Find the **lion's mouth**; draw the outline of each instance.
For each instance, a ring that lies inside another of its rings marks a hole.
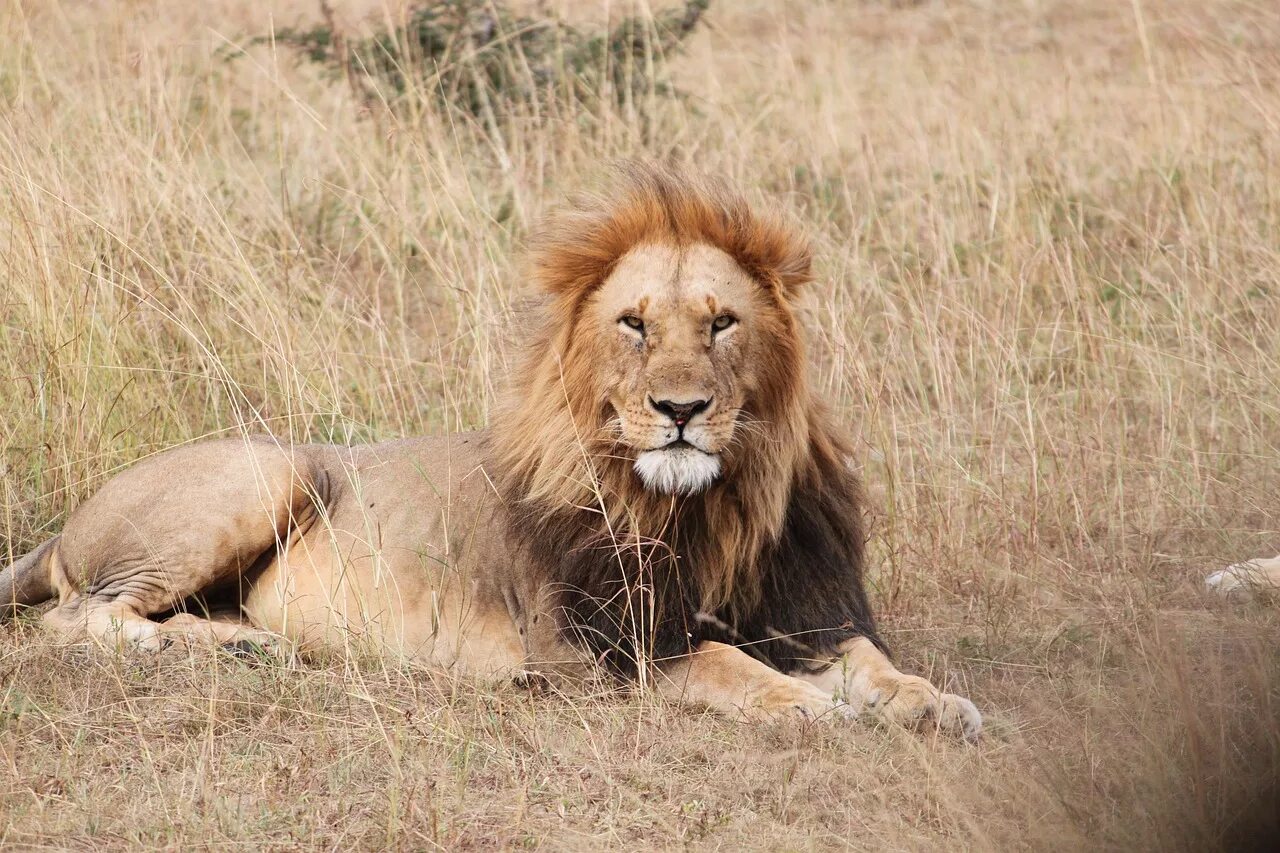
[[[681,438],[660,448],[641,452],[635,460],[634,468],[649,489],[668,494],[695,494],[707,488],[720,476],[721,464],[718,455],[706,452]]]
[[[642,452],[673,452],[686,450],[713,456],[719,455],[714,451],[705,448],[682,433],[679,437],[665,444],[638,451]]]

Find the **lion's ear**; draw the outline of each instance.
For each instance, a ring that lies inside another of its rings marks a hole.
[[[776,267],[778,279],[785,295],[790,298],[797,296],[812,279],[812,252],[808,244],[802,241],[793,240],[792,244],[780,259]]]
[[[753,230],[745,244],[742,253],[756,269],[758,276],[763,280],[773,283],[779,290],[782,297],[789,300],[795,299],[812,279],[812,252],[808,242],[798,235],[796,231],[778,221],[765,219],[753,222]]]

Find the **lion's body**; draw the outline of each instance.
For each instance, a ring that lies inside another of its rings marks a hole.
[[[534,277],[551,302],[490,431],[357,447],[282,444],[267,438],[221,440],[162,453],[110,480],[69,518],[60,537],[0,574],[0,595],[20,605],[58,597],[46,620],[59,629],[146,648],[198,635],[225,642],[281,636],[303,648],[367,644],[424,662],[493,677],[525,671],[581,676],[597,662],[618,675],[654,679],[667,694],[746,716],[873,714],[895,720],[929,719],[971,737],[982,723],[971,703],[897,671],[883,654],[863,588],[861,498],[848,444],[808,385],[795,299],[809,277],[809,252],[790,230],[757,215],[724,189],[653,169],[636,169],[620,199],[596,202],[565,216],[535,254]],[[223,607],[231,615],[209,619],[206,611]]]
[[[529,578],[507,544],[501,503],[482,464],[483,432],[347,448],[321,445],[284,446],[263,438],[209,442],[162,453],[115,477],[73,514],[47,556],[52,582],[62,601],[50,617],[66,628],[105,618],[123,622],[181,608],[195,596],[217,603],[234,596],[251,626],[286,637],[301,648],[374,644],[422,662],[483,675],[517,671],[529,661],[550,662],[565,658],[563,645],[550,633],[525,631],[524,616],[533,612]],[[164,630],[140,621],[134,642],[160,642]],[[529,635],[544,640],[544,648],[530,647]]]

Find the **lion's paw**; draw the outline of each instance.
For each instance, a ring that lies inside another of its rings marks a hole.
[[[292,652],[291,644],[285,638],[265,632],[252,632],[233,641],[221,644],[221,648],[232,656],[248,662],[277,662],[288,661]]]
[[[105,642],[107,646],[125,654],[153,654],[159,652],[168,646],[166,639],[158,632],[158,626],[148,620],[138,619],[127,619],[123,620],[112,620],[110,629],[100,633],[99,639]]]
[[[853,719],[858,716],[856,710],[812,685],[801,683],[771,690],[757,697],[757,702],[741,709],[743,717],[750,721],[767,721],[774,720],[829,723]]]
[[[866,697],[862,712],[895,724],[911,728],[934,728],[969,741],[976,741],[982,731],[983,722],[981,714],[971,701],[959,695],[941,692],[925,679],[917,676],[898,674],[891,679],[884,679],[871,690]]]
[[[1211,573],[1206,577],[1205,586],[1207,591],[1213,593],[1224,596],[1234,596],[1248,593],[1248,586],[1242,579],[1238,572],[1239,566],[1231,566],[1227,568]]]
[[[1225,597],[1247,599],[1258,593],[1274,592],[1280,585],[1280,558],[1270,560],[1252,560],[1232,565],[1208,575],[1205,581],[1206,591]]]

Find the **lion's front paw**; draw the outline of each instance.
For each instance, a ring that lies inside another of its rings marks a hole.
[[[809,684],[800,682],[793,685],[771,689],[756,695],[752,703],[741,708],[742,717],[750,721],[785,720],[811,722],[815,721],[830,722],[856,718],[857,714],[849,705],[834,700],[832,696]]]
[[[914,728],[935,727],[947,733],[972,741],[978,739],[983,725],[982,716],[974,704],[964,697],[939,691],[924,678],[899,673],[879,680],[866,697],[862,712],[896,724]]]

